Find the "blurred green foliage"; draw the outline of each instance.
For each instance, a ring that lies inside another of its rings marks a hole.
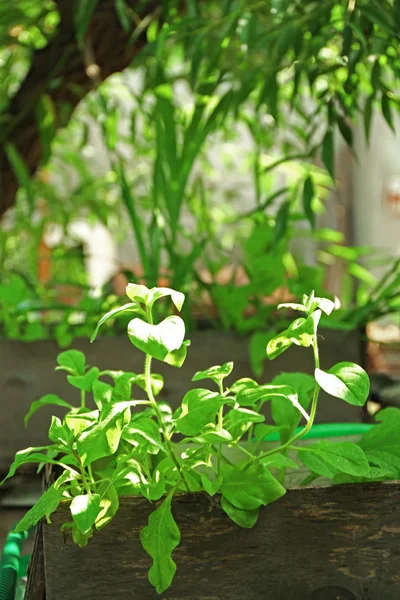
[[[145,33],[148,41],[128,71],[114,75],[85,96],[72,118],[59,128],[63,107],[55,106],[47,91],[60,82],[46,81],[36,115],[43,147],[41,170],[45,177],[30,178],[19,155],[6,138],[15,116],[9,111],[36,53],[60,33],[59,16],[56,2],[23,0],[17,3],[0,3],[0,138],[17,173],[21,188],[11,224],[2,234],[1,268],[21,270],[31,277],[35,274],[39,243],[48,221],[62,226],[65,232],[73,219],[79,216],[102,221],[118,240],[133,235],[147,285],[154,285],[166,274],[172,287],[192,292],[193,301],[205,291],[224,315],[222,326],[243,332],[257,329],[274,319],[274,306],[264,302],[278,288],[286,287],[298,299],[309,288],[324,296],[325,268],[338,260],[344,267],[342,293],[345,307],[357,303],[357,319],[362,322],[378,313],[366,308],[378,281],[363,265],[365,249],[347,248],[340,233],[318,229],[318,217],[334,184],[334,154],[338,133],[351,148],[353,144],[352,124],[362,122],[368,139],[374,111],[380,111],[391,128],[400,103],[395,86],[400,74],[400,2],[396,0],[225,0],[219,3],[188,0],[184,3],[149,3],[146,16],[138,19],[147,3],[118,0],[106,6],[116,11],[122,30],[130,33],[132,43]],[[104,0],[75,3],[75,40],[84,53],[90,43],[89,28],[94,13],[106,4]],[[238,161],[233,159],[244,134],[250,140],[239,167],[252,175],[251,189],[245,190],[219,184],[227,172],[237,176]],[[59,274],[82,285],[86,283],[83,265],[59,249]],[[294,239],[309,237],[318,259],[312,266],[293,250]],[[233,264],[231,282],[220,283],[217,273]],[[209,158],[220,147],[223,176]],[[235,285],[235,270],[245,273],[245,284]],[[96,166],[100,146],[105,171]],[[236,201],[246,197],[250,198],[243,211]],[[390,306],[380,304],[381,314]]]

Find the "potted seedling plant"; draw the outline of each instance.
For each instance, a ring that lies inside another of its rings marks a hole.
[[[45,404],[57,404],[68,409],[63,419],[53,417],[49,430],[50,445],[18,451],[7,477],[11,477],[25,463],[49,464],[54,471],[42,496],[16,527],[16,531],[27,530],[41,521],[38,535],[44,543],[44,571],[40,571],[38,559],[34,557],[30,578],[37,582],[45,572],[46,599],[155,597],[163,593],[168,598],[191,598],[274,597],[307,597],[317,584],[345,586],[352,593],[367,582],[387,598],[393,589],[399,592],[399,584],[390,575],[400,556],[390,542],[392,517],[379,512],[379,501],[397,511],[399,484],[379,482],[398,478],[400,466],[400,410],[388,409],[380,414],[380,422],[357,442],[322,440],[304,445],[300,442],[312,429],[317,412],[320,389],[351,405],[363,406],[369,394],[369,381],[366,372],[356,364],[342,361],[325,371],[320,368],[317,328],[322,313],[331,314],[335,303],[314,295],[304,296],[303,303],[281,306],[300,312],[288,329],[270,341],[266,352],[272,360],[295,344],[313,353],[315,364],[314,378],[304,374],[281,374],[278,381],[260,386],[251,378],[242,378],[228,386],[224,383],[234,368],[232,363],[211,367],[192,376],[198,387],[187,392],[176,410],[156,399],[164,382],[152,367],[160,361],[180,368],[189,348],[183,320],[176,314],[154,322],[154,305],[168,295],[179,312],[185,295],[171,289],[129,284],[126,291],[131,301],[119,310],[133,312],[127,334],[133,345],[144,353],[144,373],[102,370],[86,365],[83,353],[73,350],[59,354],[57,368],[65,371],[70,384],[81,384],[81,405],[73,407],[57,396],[48,395],[33,404],[28,418]],[[340,486],[287,490],[287,481],[300,464],[308,471],[301,484],[322,478],[335,484],[365,482],[365,486]],[[314,557],[307,570],[296,565],[307,548]],[[273,422],[266,424],[262,406],[271,404]],[[368,566],[356,557],[365,547],[369,550]],[[297,542],[298,526],[310,539]],[[111,315],[102,318],[91,340]],[[273,434],[280,436],[276,444],[267,442]],[[373,562],[374,572],[365,570]],[[211,390],[203,384],[211,380]]]

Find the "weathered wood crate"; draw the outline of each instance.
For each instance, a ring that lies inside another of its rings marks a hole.
[[[0,430],[0,474],[6,472],[17,451],[24,448],[48,443],[47,433],[52,413],[62,417],[65,411],[56,407],[45,407],[32,417],[27,430],[24,426],[24,417],[28,412],[31,402],[48,393],[54,393],[73,404],[79,402],[79,391],[68,384],[64,372],[54,371],[57,354],[61,351],[53,340],[29,343],[2,340],[0,344],[0,387],[1,393]],[[199,387],[198,383],[190,382],[196,371],[232,360],[236,365],[229,381],[252,375],[248,352],[248,338],[218,331],[207,330],[194,333],[189,337],[192,341],[186,362],[179,370],[158,361],[154,361],[154,369],[165,377],[165,387],[160,396],[174,407],[178,406],[184,394],[192,387]],[[100,338],[91,345],[88,340],[77,340],[72,346],[86,353],[88,364],[97,366],[101,369],[125,370],[139,373],[143,372],[143,354],[133,347],[126,335],[113,338]],[[365,361],[361,331],[346,332],[322,329],[320,339],[321,366],[327,368],[340,361],[352,361],[362,365]],[[273,361],[265,361],[265,371],[259,382],[268,382],[281,371],[299,371],[313,374],[313,353],[303,348],[294,347]],[[317,422],[344,422],[359,421],[363,418],[361,409],[331,398],[321,392]]]
[[[172,587],[161,596],[167,600],[290,600],[398,600],[400,596],[400,482],[340,486],[289,490],[279,501],[261,510],[259,520],[254,529],[243,529],[232,523],[219,506],[218,500],[213,501],[204,495],[180,495],[173,500],[173,513],[182,533],[181,545],[173,553],[178,569]],[[66,505],[55,512],[52,525],[43,524],[38,532],[31,566],[26,600],[50,600],[126,600],[130,599],[153,600],[159,597],[148,582],[147,574],[151,561],[140,545],[139,534],[154,507],[142,498],[122,499],[119,513],[106,528],[96,534],[85,550],[75,546],[70,538],[64,539],[59,527],[69,515]]]

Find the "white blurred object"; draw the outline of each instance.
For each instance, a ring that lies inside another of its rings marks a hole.
[[[70,222],[67,233],[75,241],[81,242],[84,248],[85,264],[89,285],[93,290],[93,295],[99,295],[103,286],[118,270],[118,262],[116,245],[108,229],[101,223],[90,224],[82,219]],[[60,226],[52,224],[47,228],[44,238],[46,244],[50,247],[54,247],[61,243],[63,239],[63,230]],[[74,245],[72,241],[71,246]]]

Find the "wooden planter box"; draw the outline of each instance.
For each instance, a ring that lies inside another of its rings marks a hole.
[[[48,393],[55,393],[69,402],[79,404],[79,391],[68,384],[64,372],[54,371],[57,355],[60,351],[55,341],[42,341],[30,343],[2,340],[0,344],[0,380],[1,400],[0,423],[0,474],[6,472],[17,451],[30,446],[43,445],[48,443],[47,433],[52,413],[62,417],[65,411],[56,407],[45,407],[32,417],[27,430],[24,426],[24,417],[28,412],[31,402]],[[235,365],[229,381],[252,375],[249,359],[248,338],[229,333],[208,330],[196,332],[189,336],[192,341],[186,362],[179,370],[157,361],[153,362],[155,370],[165,377],[165,387],[159,398],[167,401],[176,409],[183,396],[190,388],[199,387],[199,383],[191,383],[194,372],[232,360]],[[101,369],[123,370],[143,373],[143,354],[134,348],[126,336],[111,338],[100,338],[92,344],[83,339],[74,341],[73,347],[86,353],[88,364],[97,366]],[[331,330],[321,330],[321,368],[328,368],[340,361],[351,361],[365,365],[364,346],[360,331],[346,332]],[[274,361],[266,360],[264,373],[259,382],[268,382],[281,371],[299,371],[313,374],[313,356],[310,350],[294,346]],[[349,422],[362,420],[362,409],[331,398],[322,392],[317,422]]]
[[[205,495],[180,495],[173,500],[173,513],[182,533],[181,545],[172,554],[178,568],[173,585],[161,597],[167,600],[293,600],[398,600],[400,596],[400,482],[379,483],[289,490],[283,498],[260,511],[259,521],[253,529],[243,529],[232,523],[219,506],[218,499],[211,500]],[[68,516],[68,508],[64,506],[55,512],[52,525],[43,524],[38,530],[25,600],[45,600],[63,600],[125,600],[129,599],[154,600],[159,597],[148,582],[147,573],[152,561],[140,545],[139,532],[147,523],[148,515],[154,507],[145,498],[122,499],[118,514],[106,528],[95,534],[86,549],[76,547],[70,538],[64,539],[59,527]]]

